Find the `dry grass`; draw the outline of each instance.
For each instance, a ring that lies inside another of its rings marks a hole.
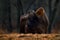
[[[60,40],[60,34],[0,34],[0,40]]]

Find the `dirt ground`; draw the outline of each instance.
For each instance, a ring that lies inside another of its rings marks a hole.
[[[60,40],[60,34],[0,34],[0,40]]]

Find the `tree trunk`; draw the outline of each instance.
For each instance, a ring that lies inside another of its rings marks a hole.
[[[11,33],[13,29],[12,30],[11,18],[11,9],[10,0],[7,0],[8,4],[7,2],[7,9],[8,17],[8,21],[9,27],[8,25],[7,29],[9,32],[10,33]]]
[[[21,0],[17,0],[17,13],[18,11],[17,16],[17,32],[20,33],[20,15],[23,15],[23,9],[22,5]]]
[[[52,0],[49,0],[49,14],[50,24],[48,28],[48,33],[51,33],[52,25],[55,18],[57,7],[57,6],[59,2],[59,0],[56,0],[54,4],[54,9],[52,11],[52,5],[51,7],[52,3],[51,5]]]

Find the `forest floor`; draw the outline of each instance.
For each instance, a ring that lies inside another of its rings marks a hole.
[[[0,40],[60,40],[60,34],[19,34],[14,33],[10,34],[0,34]]]

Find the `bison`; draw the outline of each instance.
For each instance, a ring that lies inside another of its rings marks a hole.
[[[47,33],[47,29],[49,24],[49,21],[45,11],[43,7],[38,8],[36,11],[33,11],[33,10],[24,15],[21,15],[20,20],[20,33],[34,33],[32,34],[36,33],[40,34],[43,33]]]

